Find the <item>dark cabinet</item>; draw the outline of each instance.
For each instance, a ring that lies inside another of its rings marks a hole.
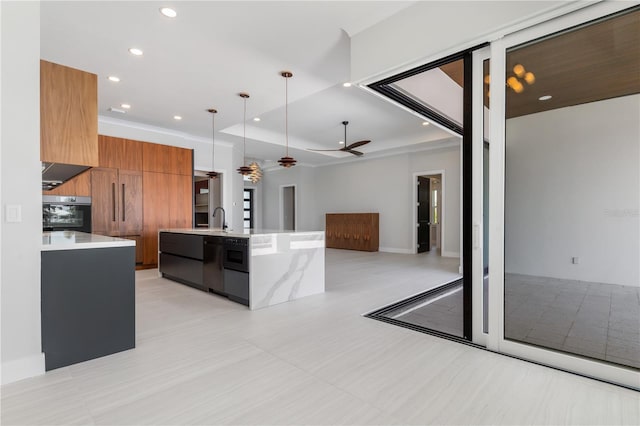
[[[45,355],[45,369],[50,370],[126,350],[135,347],[135,281],[134,246],[90,249],[41,251],[41,310],[42,350]]]
[[[224,290],[223,279],[223,261],[222,257],[223,237],[215,236],[160,232],[159,237],[160,259],[159,270],[162,275],[173,280],[207,291],[211,291],[222,294]]]

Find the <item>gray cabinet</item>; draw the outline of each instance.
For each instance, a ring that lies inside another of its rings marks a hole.
[[[45,369],[50,370],[118,352],[135,347],[135,246],[124,247],[47,251],[41,252],[41,305],[42,349],[45,355]]]
[[[198,235],[167,232],[159,232],[160,257],[159,272],[165,277],[202,290],[224,294],[222,251],[223,237],[217,236]]]

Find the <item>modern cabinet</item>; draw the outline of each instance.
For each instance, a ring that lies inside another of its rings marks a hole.
[[[109,242],[102,248],[57,249],[53,247],[41,250],[41,341],[46,371],[126,350],[135,348],[135,280],[134,247]]]
[[[40,97],[41,161],[46,162],[89,166],[94,167],[99,165],[98,140],[97,79],[97,75],[46,61],[40,61]]]
[[[326,225],[325,229],[326,247],[332,248],[368,251],[378,251],[379,247],[379,213],[330,213],[326,215]]]
[[[178,228],[191,228],[193,223],[193,199],[192,194],[193,178],[191,174],[187,175],[152,172],[144,171],[143,175],[144,233],[144,265],[158,265],[158,233],[159,229]]]
[[[141,245],[143,232],[142,183],[142,172],[138,171],[124,170],[112,168],[93,168],[91,172],[92,206],[92,232],[98,234],[132,239],[136,240],[136,263],[142,263],[143,255],[143,249]]]
[[[224,295],[223,268],[223,236],[200,235],[160,232],[159,237],[160,260],[159,271],[162,275],[179,282],[207,291],[212,291]]]
[[[82,196],[91,196],[91,171],[87,170],[53,189],[47,191],[43,191],[43,195],[59,195]]]
[[[192,150],[171,146],[148,143],[143,143],[143,163],[142,170],[146,172],[153,172],[169,174],[186,175],[193,176],[193,161]]]
[[[143,148],[144,142],[108,136],[100,135],[98,140],[99,154],[99,159],[100,167],[115,168],[119,169],[141,171],[143,163]]]

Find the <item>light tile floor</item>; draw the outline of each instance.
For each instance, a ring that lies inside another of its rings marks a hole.
[[[511,339],[633,367],[640,368],[640,288],[625,286],[513,274],[505,274],[505,337]]]
[[[327,249],[326,293],[256,311],[215,296],[157,277],[156,270],[137,272],[137,345],[135,349],[52,371],[44,375],[1,387],[1,421],[2,425],[69,424],[131,425],[144,424],[485,424],[640,424],[640,393],[365,318],[360,315],[457,277],[457,260],[382,253],[351,252]]]
[[[388,318],[392,318],[406,323],[449,334],[459,337],[463,337],[463,325],[464,321],[463,314],[463,293],[462,284],[439,292],[397,309],[387,312],[383,316]]]

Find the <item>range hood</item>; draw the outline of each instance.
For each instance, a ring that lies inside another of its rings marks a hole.
[[[89,166],[64,164],[58,163],[52,163],[42,162],[42,190],[46,191],[51,190],[86,170],[90,168]]]

